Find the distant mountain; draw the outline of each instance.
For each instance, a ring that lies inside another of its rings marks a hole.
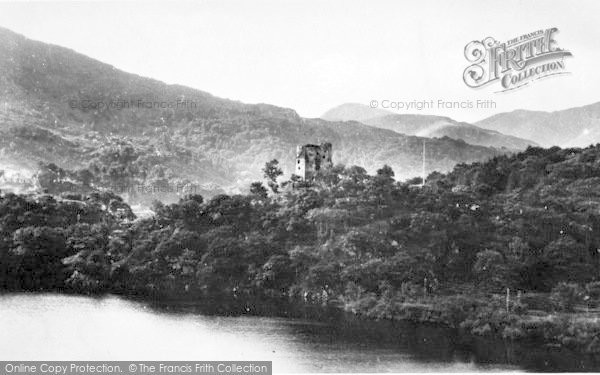
[[[384,109],[376,108],[372,108],[366,105],[357,103],[346,103],[335,107],[325,112],[321,117],[322,119],[330,121],[355,121],[362,122],[365,120],[369,120],[373,118],[386,116],[392,113]]]
[[[321,118],[331,121],[358,121],[379,128],[392,130],[399,133],[423,137],[434,138],[448,137],[454,139],[460,139],[470,144],[499,148],[503,147],[514,150],[524,149],[531,145],[537,145],[534,141],[503,134],[497,131],[481,128],[465,122],[458,122],[450,118],[430,115],[397,114],[381,109],[374,109],[362,104],[354,103],[346,103],[331,109],[324,113]]]
[[[194,183],[215,184],[231,192],[247,188],[250,182],[262,179],[261,169],[266,161],[276,158],[280,161],[288,177],[294,169],[296,145],[327,141],[333,143],[334,163],[357,164],[371,172],[385,164],[391,165],[400,180],[421,174],[421,154],[423,139],[365,125],[358,122],[330,122],[319,119],[303,119],[293,110],[265,104],[251,105],[216,97],[201,91],[177,85],[171,85],[125,72],[65,48],[30,40],[5,29],[0,29],[0,169],[7,165],[18,165],[22,168],[36,169],[40,160],[70,170],[85,169],[117,181],[124,181],[132,175],[139,181],[155,181],[186,180]],[[427,143],[428,170],[448,171],[457,163],[485,160],[502,152],[491,148],[470,145],[450,138],[441,138]],[[67,173],[51,166],[49,170],[59,175]]]
[[[565,147],[583,147],[600,142],[600,102],[586,106],[551,112],[520,110],[495,115],[475,123],[479,127],[496,130],[506,134],[532,139],[546,147],[555,145]]]

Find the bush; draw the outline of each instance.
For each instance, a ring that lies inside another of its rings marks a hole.
[[[536,310],[546,311],[550,311],[554,309],[554,304],[549,298],[549,294],[533,293],[524,293],[521,297],[521,303],[525,305],[527,309]]]
[[[560,311],[573,311],[574,307],[579,303],[583,302],[584,293],[582,289],[578,284],[572,283],[561,282],[556,286],[552,290],[550,298],[553,303],[555,308]]]
[[[515,340],[524,338],[525,334],[521,328],[517,327],[508,326],[503,329],[502,333],[502,337],[505,339]]]
[[[442,312],[441,315],[442,320],[452,326],[457,327],[464,321],[475,313],[480,304],[478,300],[470,297],[458,295],[444,298],[437,304]]]
[[[594,305],[598,305],[600,302],[600,281],[595,281],[597,282],[591,282],[585,285],[585,290],[590,299],[593,304]]]

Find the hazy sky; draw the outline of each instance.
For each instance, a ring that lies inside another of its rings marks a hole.
[[[501,1],[350,1],[284,1],[226,1],[113,2],[0,2],[0,25],[31,38],[67,47],[126,71],[172,83],[187,85],[223,97],[254,103],[262,102],[293,108],[304,117],[317,117],[329,108],[345,102],[369,103],[372,99],[397,101],[432,100],[457,101],[490,99],[497,103],[497,108],[489,110],[465,109],[414,111],[408,112],[447,115],[459,120],[474,121],[495,113],[521,108],[540,110],[555,110],[598,102],[600,83],[600,1],[505,0]],[[565,61],[570,74],[544,79],[514,92],[496,93],[498,86],[474,90],[463,84],[462,75],[468,64],[463,54],[465,44],[491,36],[503,41],[537,30],[558,26],[560,32],[556,38],[560,47],[570,50],[575,56]]]

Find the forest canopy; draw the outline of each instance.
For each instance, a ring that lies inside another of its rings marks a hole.
[[[393,169],[384,165],[371,176],[362,167],[338,165],[309,181],[276,179],[278,175],[251,184],[248,195],[218,195],[206,200],[200,195],[189,195],[172,204],[154,203],[154,217],[135,220],[128,206],[113,193],[25,196],[6,193],[0,199],[0,286],[7,290],[54,290],[90,293],[104,292],[206,301],[229,301],[248,309],[259,301],[278,299],[335,304],[366,311],[389,301],[415,301],[422,296],[469,294],[494,295],[508,289],[534,293],[560,292],[560,288],[578,288],[592,300],[599,273],[600,225],[600,145],[584,149],[532,148],[511,156],[499,156],[482,163],[459,164],[449,174],[431,173],[423,187],[395,180]],[[272,171],[276,161],[268,162],[265,171]]]

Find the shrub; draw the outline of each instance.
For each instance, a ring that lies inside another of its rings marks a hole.
[[[582,288],[578,284],[561,282],[556,286],[552,290],[550,298],[554,305],[557,310],[562,311],[573,311],[576,304],[583,302],[584,294]]]
[[[600,300],[600,281],[596,281],[589,283],[585,284],[585,290],[588,295],[591,298],[595,300]]]
[[[554,304],[549,298],[549,294],[533,293],[524,293],[521,297],[521,303],[525,305],[527,309],[536,310],[546,311],[550,311],[554,308]]]
[[[442,311],[441,316],[443,320],[452,326],[457,327],[470,316],[474,315],[475,312],[480,304],[479,301],[473,298],[461,295],[443,298],[438,305],[441,311]]]

